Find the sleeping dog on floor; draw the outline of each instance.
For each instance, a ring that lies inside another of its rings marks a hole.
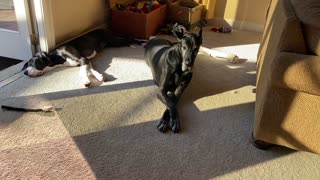
[[[134,43],[139,44],[143,43],[136,40],[125,39],[113,36],[112,36],[110,31],[103,29],[96,29],[60,46],[53,51],[48,53],[46,52],[39,52],[34,55],[24,66],[22,70],[24,70],[24,74],[33,77],[39,76],[59,66],[80,66],[80,76],[81,80],[85,87],[89,87],[91,83],[88,75],[93,75],[96,79],[103,83],[104,79],[103,75],[94,70],[90,62],[90,59],[94,58],[99,51],[106,47],[113,47],[128,46]]]
[[[202,29],[200,29],[199,33],[190,33],[182,26],[176,24],[173,28],[173,33],[179,41],[177,43],[173,43],[167,40],[154,38],[147,42],[145,46],[145,57],[147,65],[151,68],[154,83],[159,87],[159,91],[157,95],[158,99],[167,107],[162,117],[157,126],[157,127],[161,132],[165,132],[169,127],[176,134],[180,129],[180,125],[179,116],[176,107],[179,99],[191,80],[192,76],[192,68],[202,42]]]

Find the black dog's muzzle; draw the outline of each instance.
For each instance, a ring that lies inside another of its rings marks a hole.
[[[44,69],[48,66],[49,66],[50,62],[51,62],[49,56],[48,58],[48,54],[45,52],[38,52],[25,64],[22,70],[24,70],[24,74],[31,77],[39,76],[43,74]]]

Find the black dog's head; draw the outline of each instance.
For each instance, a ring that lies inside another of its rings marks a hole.
[[[45,52],[38,52],[25,64],[22,70],[24,70],[24,74],[29,76],[32,77],[38,76],[42,75],[45,71],[45,68],[49,66],[51,61],[47,53]]]
[[[183,26],[176,24],[175,24],[173,28],[173,33],[176,37],[179,40],[178,45],[180,48],[182,59],[182,71],[187,71],[185,70],[191,71],[193,65],[202,43],[202,28],[199,29],[201,30],[197,33],[192,33],[187,31]]]

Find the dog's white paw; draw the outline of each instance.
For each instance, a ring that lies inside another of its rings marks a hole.
[[[91,72],[96,79],[101,82],[104,82],[105,79],[103,75],[93,69],[91,69]]]
[[[100,82],[104,80],[104,79],[103,75],[97,72],[96,72],[94,73],[93,73],[95,77],[96,77],[99,82],[100,80]]]
[[[98,81],[103,82],[105,81],[105,78],[101,75],[97,77],[96,77]]]
[[[102,82],[105,82],[106,81],[105,77],[102,76],[102,79],[98,81]]]
[[[149,40],[155,39],[157,37],[155,36],[151,36],[150,35]]]

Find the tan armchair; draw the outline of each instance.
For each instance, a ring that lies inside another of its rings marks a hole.
[[[253,132],[254,144],[259,148],[266,148],[273,144],[284,146],[298,150],[320,153],[320,0],[272,0],[269,9],[263,36],[258,56],[257,73],[257,83],[255,112]]]

